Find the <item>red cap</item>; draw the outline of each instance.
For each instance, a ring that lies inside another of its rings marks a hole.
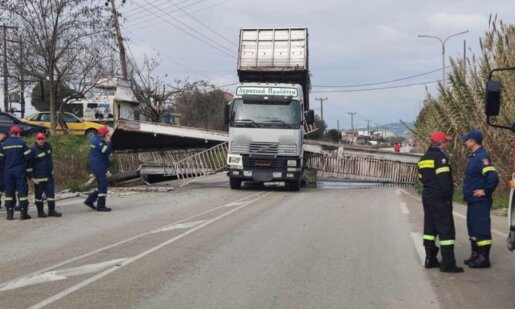
[[[106,126],[102,126],[104,127],[100,127],[97,131],[100,136],[103,136],[107,134],[108,132],[109,134],[109,128]]]
[[[45,134],[40,132],[39,134],[38,132],[35,136],[36,140],[42,140],[46,139],[46,138]]]
[[[451,136],[447,136],[444,132],[441,131],[437,131],[431,134],[431,140],[432,142],[449,141],[453,139]]]
[[[14,134],[20,134],[21,132],[21,131],[20,127],[16,126],[14,126],[10,128],[9,133]]]

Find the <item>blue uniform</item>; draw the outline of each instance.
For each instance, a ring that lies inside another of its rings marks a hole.
[[[48,201],[51,202],[55,201],[53,170],[52,149],[49,143],[45,142],[44,146],[40,147],[36,144],[31,149],[34,156],[29,165],[28,174],[29,178],[34,178],[36,182],[35,187],[35,203],[43,202],[43,193]]]
[[[111,153],[111,144],[104,141],[99,135],[95,135],[92,139],[90,143],[90,153],[89,155],[91,168],[95,177],[97,181],[97,189],[90,194],[86,200],[86,203],[93,203],[98,200],[97,204],[97,208],[106,208],[106,202],[107,190],[108,184],[106,175],[109,164],[109,157]]]
[[[492,195],[499,181],[497,172],[484,148],[482,146],[469,156],[463,187],[464,200],[468,203],[467,216],[467,224],[469,236],[472,241],[476,242],[478,247],[491,245],[491,231],[490,212],[493,200]],[[475,190],[484,190],[486,195],[481,197],[476,197],[473,195]]]
[[[32,159],[33,155],[32,151],[23,140],[13,136],[5,140],[0,147],[0,160],[4,165],[5,189],[5,200],[6,208],[13,209],[15,193],[17,192],[20,207],[22,210],[28,208],[28,196],[27,171],[27,163]]]

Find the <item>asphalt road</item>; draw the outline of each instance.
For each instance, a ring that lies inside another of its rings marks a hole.
[[[420,199],[409,189],[363,185],[344,187],[334,183],[323,183],[318,189],[310,188],[294,193],[272,188],[230,191],[225,176],[217,175],[172,192],[112,194],[107,201],[114,211],[110,213],[95,213],[76,200],[57,203],[64,218],[35,219],[27,221],[0,221],[0,308],[435,308],[512,308],[515,297],[515,255],[505,249],[506,218],[494,217],[494,244],[491,270],[466,269],[464,274],[442,274],[437,269],[425,270],[422,266],[422,212]],[[469,253],[464,219],[465,207],[455,205],[458,236],[456,252],[460,264]]]

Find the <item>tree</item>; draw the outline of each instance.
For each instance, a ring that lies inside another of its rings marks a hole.
[[[49,111],[49,89],[50,91],[49,85],[44,80],[39,83],[35,84],[32,90],[31,97],[31,103],[34,108],[39,111]],[[59,88],[58,93],[56,97],[56,108],[59,109],[62,103],[64,98],[71,96],[75,92],[64,84],[63,83]]]
[[[306,137],[308,139],[315,140],[319,140],[323,138],[326,130],[327,128],[327,126],[324,120],[321,119],[320,116],[316,115],[315,118],[315,123],[317,130],[308,134]]]
[[[341,133],[339,130],[335,129],[330,129],[332,130],[328,130],[325,134],[325,139],[329,141],[334,143],[338,143],[341,139]]]
[[[192,83],[186,82],[182,88],[173,96],[175,97],[176,111],[182,115],[181,120],[182,125],[215,130],[225,130],[224,121],[224,107],[227,103],[224,97],[225,93],[204,81],[200,81]]]
[[[96,68],[102,63],[103,51],[108,50],[108,45],[101,44],[111,39],[109,34],[110,26],[105,7],[99,2],[84,0],[1,0],[0,8],[6,11],[17,25],[25,43],[25,50],[31,52],[25,54],[24,61],[21,68],[25,76],[41,83],[48,83],[49,99],[49,110],[51,114],[51,131],[55,133],[56,121],[56,108],[59,90],[62,84],[66,84],[76,92],[76,97],[82,96],[82,92],[91,87],[92,73],[99,73]],[[75,89],[78,84],[80,89]]]

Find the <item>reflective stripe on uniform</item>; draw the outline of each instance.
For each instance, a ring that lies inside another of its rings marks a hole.
[[[48,181],[48,178],[38,178],[36,179],[35,180],[35,181],[40,182],[44,182]]]
[[[484,167],[482,170],[482,174],[485,175],[487,173],[492,171],[496,171],[495,167],[493,166],[487,166],[489,167]]]
[[[440,243],[441,246],[448,246],[453,245],[455,244],[455,240],[441,240]]]
[[[470,237],[468,238],[472,241],[477,241],[477,238],[475,237]]]
[[[483,241],[478,241],[477,243],[478,247],[490,245],[492,245],[492,240],[481,240]]]
[[[6,156],[2,153],[0,153],[0,156]]]
[[[27,171],[25,172],[33,172],[33,168],[29,168],[25,170]]]
[[[36,202],[43,202],[43,200],[37,199],[33,200]]]
[[[105,144],[102,148],[102,153],[106,153],[104,152],[107,150],[108,146],[106,145]]]
[[[55,198],[47,198],[47,201],[55,201]]]
[[[91,144],[90,145],[91,148],[95,148],[95,145]]]
[[[27,155],[31,153],[31,150],[29,149],[25,151],[24,154],[25,155]]]
[[[46,155],[44,152],[39,154],[36,156],[40,158],[45,156]]]
[[[420,169],[429,168],[434,168],[435,166],[435,161],[433,160],[424,160],[419,162],[418,161],[418,166]]]
[[[450,172],[450,168],[448,166],[444,166],[446,167],[443,167],[436,169],[436,174],[444,173],[446,172]]]
[[[21,145],[11,145],[9,146],[4,146],[3,148],[4,150],[9,149],[19,148],[23,148],[23,146]]]
[[[418,179],[422,179],[423,177],[423,175],[419,173],[418,174]]]
[[[28,197],[19,197],[19,201],[28,201],[29,200]]]
[[[6,201],[12,201],[13,199],[13,197],[7,197],[6,195],[5,200]]]
[[[432,235],[423,235],[423,239],[425,240],[429,240],[432,241],[436,240],[436,236]]]
[[[108,195],[104,193],[100,193],[99,195],[98,193],[98,197],[105,197]]]

